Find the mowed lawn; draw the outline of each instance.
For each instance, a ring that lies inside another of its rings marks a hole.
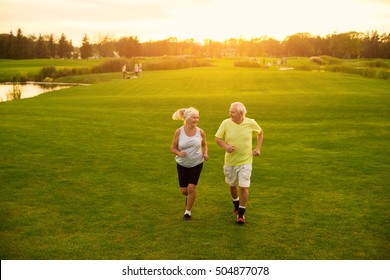
[[[211,67],[171,71],[144,72],[142,79],[121,80],[121,73],[100,75],[106,82],[85,87],[76,87],[42,95],[31,99],[0,103],[0,145],[1,223],[0,259],[198,259],[301,259],[390,259],[390,244],[389,131],[390,82],[334,73],[235,68],[231,60]],[[214,135],[221,121],[228,117],[229,104],[239,100],[247,106],[249,118],[255,118],[264,130],[264,139],[261,157],[255,159],[245,225],[240,226],[235,223],[229,189],[225,184],[222,169],[224,152],[214,143]],[[171,115],[177,108],[193,106],[200,110],[200,126],[207,134],[210,160],[205,163],[197,191],[192,222],[182,221],[186,199],[179,193],[174,156],[169,152],[174,130],[182,124],[172,120]]]

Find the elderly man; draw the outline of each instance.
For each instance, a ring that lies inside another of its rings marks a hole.
[[[224,171],[226,183],[230,186],[230,190],[234,206],[233,214],[237,214],[237,223],[241,224],[245,223],[245,214],[249,191],[251,174],[252,168],[253,156],[259,156],[261,151],[261,147],[263,140],[263,132],[261,128],[254,119],[246,118],[246,107],[241,102],[236,102],[231,104],[229,111],[230,118],[223,121],[220,126],[216,134],[216,143],[225,150],[225,158]],[[252,139],[254,134],[257,138],[257,147],[252,151]]]

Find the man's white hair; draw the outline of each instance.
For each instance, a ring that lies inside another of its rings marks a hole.
[[[239,102],[235,102],[233,103],[232,103],[230,108],[234,108],[232,107],[236,108],[238,112],[244,116],[245,116],[247,112],[246,108],[243,103]]]

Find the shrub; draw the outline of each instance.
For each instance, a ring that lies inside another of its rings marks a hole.
[[[103,73],[116,72],[120,72],[122,67],[124,64],[131,65],[133,60],[130,60],[118,58],[116,59],[110,59],[106,61],[103,62],[103,63],[92,67],[92,73]]]
[[[22,83],[24,83],[28,81],[29,80],[26,73],[21,73],[19,78],[19,82]]]
[[[45,66],[47,67],[43,67],[39,73],[38,77],[40,81],[46,78],[47,77],[53,77],[56,72],[56,68],[53,66]]]
[[[53,81],[53,79],[61,77],[68,76],[82,75],[89,74],[90,72],[89,68],[86,67],[68,68],[57,69],[53,66],[48,66],[42,68],[37,76],[35,77],[35,81]],[[21,81],[22,83],[22,78]]]
[[[381,68],[374,68],[360,67],[356,67],[344,65],[335,65],[331,66],[327,66],[325,69],[326,71],[335,72],[340,72],[345,73],[354,74],[369,78],[376,78],[383,79],[387,80],[390,79],[390,72],[385,69]]]
[[[146,60],[143,64],[143,69],[146,70],[150,71],[157,70],[172,70],[188,68],[195,67],[200,67],[211,66],[211,64],[210,60],[206,59],[201,59],[190,57],[178,56],[172,57],[167,56],[160,58],[157,60]]]
[[[53,76],[53,78],[55,78],[67,76],[73,76],[89,74],[91,72],[88,68],[84,67],[82,68],[65,68],[57,70],[57,71]]]
[[[324,62],[320,57],[314,56],[315,57],[311,57],[310,60],[311,61],[315,63],[320,65],[324,64]]]
[[[375,78],[381,79],[388,80],[390,79],[390,71],[383,69],[376,69],[375,76]]]
[[[381,59],[376,59],[372,61],[369,61],[365,62],[365,64],[367,67],[378,68],[390,68],[390,64],[385,61]]]
[[[336,58],[331,56],[329,56],[323,55],[325,56],[320,56],[320,57],[322,60],[324,64],[341,64],[342,62],[342,60]]]

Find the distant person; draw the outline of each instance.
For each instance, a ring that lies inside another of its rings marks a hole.
[[[230,118],[223,121],[220,126],[216,134],[216,143],[225,150],[224,170],[225,180],[230,187],[230,192],[233,200],[234,208],[233,213],[237,215],[237,223],[245,224],[245,215],[249,191],[252,168],[253,156],[260,156],[263,139],[263,132],[261,128],[255,120],[246,117],[247,112],[245,106],[239,102],[235,102],[231,104],[229,111]],[[252,151],[252,141],[253,135],[257,135],[257,147]]]
[[[125,79],[126,77],[127,70],[127,66],[125,63],[122,67],[122,79]]]
[[[208,160],[208,149],[205,132],[201,129],[197,127],[199,120],[199,112],[191,107],[177,110],[172,116],[173,120],[183,120],[185,124],[175,131],[170,151],[176,155],[175,159],[176,159],[179,184],[181,193],[186,196],[186,208],[184,214],[184,220],[192,220],[192,209],[196,196],[196,189],[203,166],[204,160]]]
[[[142,75],[142,63],[139,63],[138,66],[138,76],[141,77]]]
[[[137,77],[138,77],[139,69],[139,67],[137,63],[134,65],[134,76]]]

